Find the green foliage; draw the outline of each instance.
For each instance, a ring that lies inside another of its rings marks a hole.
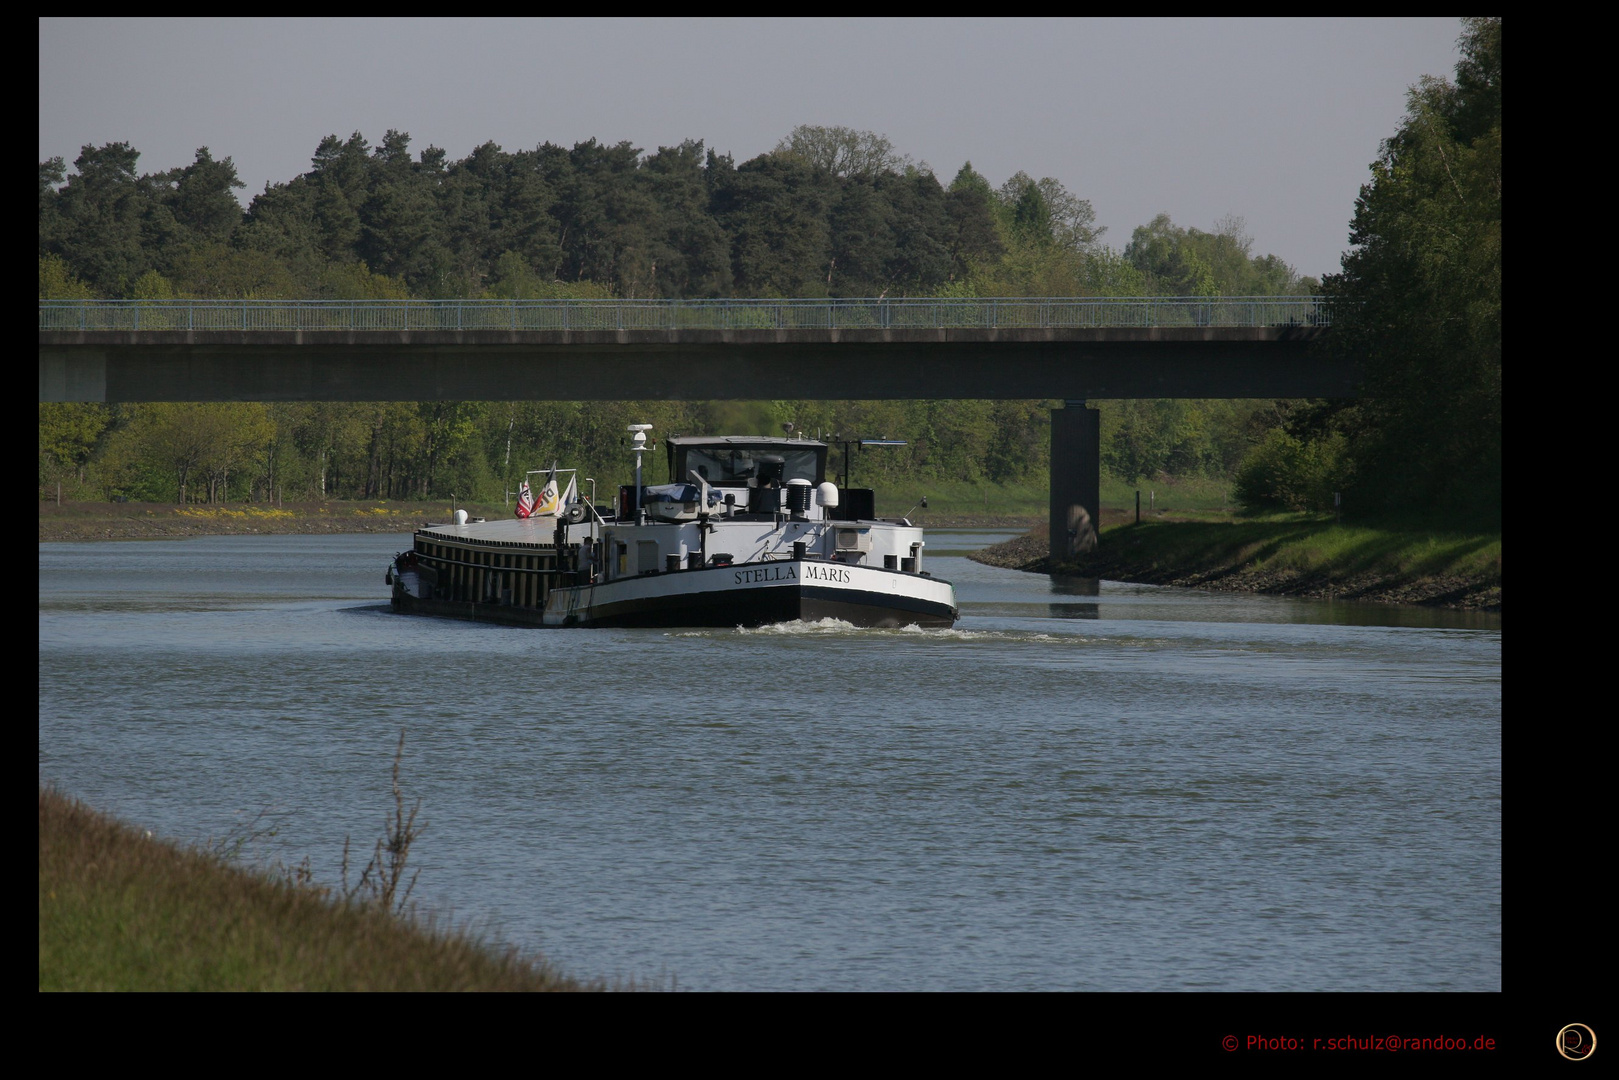
[[[94,291],[74,276],[65,259],[56,254],[40,255],[38,272],[39,300],[82,300],[95,298]]]
[[[1340,419],[1355,460],[1355,504],[1381,514],[1433,513],[1498,527],[1501,513],[1501,19],[1466,19],[1456,84],[1428,77],[1410,91],[1405,121],[1384,146],[1358,199],[1343,271],[1324,280],[1323,291],[1339,303],[1328,348],[1367,363],[1364,400]]]
[[[129,291],[129,299],[144,300],[171,300],[175,298],[175,291],[170,281],[154,269],[147,271],[136,280]]]
[[[151,256],[143,247],[143,223],[153,200],[152,184],[143,182],[135,168],[140,154],[127,143],[111,143],[99,149],[86,145],[74,163],[75,172],[62,187],[41,197],[49,203],[48,214],[55,224],[41,231],[41,255],[61,255],[75,275],[103,295],[121,293],[126,282],[132,281],[151,265]]]
[[[1104,246],[1089,251],[1081,266],[1078,285],[1078,295],[1111,296],[1141,296],[1149,293],[1147,277],[1120,253]]]
[[[87,461],[101,436],[112,420],[109,406],[93,403],[38,403],[38,437],[40,454],[65,465],[81,466]]]
[[[1024,172],[1018,171],[997,192],[1002,220],[1016,237],[1027,243],[1042,245],[1053,244],[1071,252],[1082,253],[1097,242],[1106,228],[1095,226],[1095,212],[1090,202],[1073,195],[1056,178],[1044,177],[1037,181]]]
[[[208,243],[225,243],[243,219],[243,212],[232,190],[246,186],[238,179],[232,159],[215,162],[208,148],[202,147],[197,150],[194,162],[190,166],[165,174],[163,181],[168,190],[160,201],[168,210],[179,230],[198,241]]]
[[[1092,403],[1100,409],[1100,433],[1102,466],[1111,476],[1132,483],[1140,479],[1167,476],[1196,477],[1227,477],[1242,459],[1252,441],[1253,416],[1262,404],[1242,400],[1125,399]]]
[[[362,260],[346,264],[330,264],[321,271],[317,284],[317,296],[326,299],[403,300],[412,298],[409,289],[403,277],[391,277],[373,272]]]
[[[713,174],[723,167],[711,152],[705,158],[703,142],[689,139],[674,147],[662,147],[643,161],[639,179],[648,187],[654,206],[649,246],[651,260],[645,294],[650,296],[706,298],[730,295],[732,272],[728,239],[712,211],[710,194]]]
[[[71,172],[59,158],[41,163],[38,177],[41,298],[277,298],[397,300],[455,297],[502,300],[757,296],[1088,296],[1286,291],[1298,281],[1274,255],[1253,259],[1239,219],[1229,219],[1208,235],[1157,219],[1123,253],[1101,245],[1093,207],[1054,179],[1018,172],[997,189],[966,162],[946,189],[928,167],[899,154],[885,136],[843,128],[799,126],[772,152],[740,164],[692,139],[648,154],[628,143],[585,142],[510,152],[488,142],[456,162],[435,146],[414,153],[409,134],[390,129],[374,147],[360,132],[321,138],[306,172],[257,194],[242,213],[234,165],[202,147],[185,167],[142,176],[133,146],[85,147]],[[856,467],[870,482],[1022,483],[1042,480],[1049,466],[1048,402],[614,402],[612,403],[284,403],[235,417],[213,406],[150,405],[113,410],[91,443],[60,453],[40,445],[41,477],[69,476],[84,488],[159,499],[320,498],[501,498],[528,469],[557,459],[616,484],[627,472],[622,430],[630,422],[653,422],[658,432],[775,434],[786,421],[807,432],[903,437],[906,450],[857,455]],[[1230,403],[1105,403],[1103,456],[1116,476],[1228,476],[1255,437],[1253,411]]]
[[[882,173],[903,172],[911,160],[897,152],[888,137],[868,131],[859,131],[839,126],[798,125],[775,148],[776,153],[798,158],[813,168],[838,177],[871,179]]]
[[[1044,484],[1049,468],[1049,412],[1055,401],[844,401],[788,400],[753,402],[304,402],[238,405],[157,403],[112,407],[76,405],[40,406],[40,471],[43,497],[53,497],[58,477],[102,492],[155,501],[207,502],[284,499],[461,499],[500,503],[527,471],[557,463],[597,477],[603,494],[629,477],[626,426],[653,423],[655,441],[676,433],[780,435],[786,422],[801,436],[827,439],[892,438],[906,441],[905,448],[854,450],[850,465],[857,485]],[[1282,416],[1266,401],[1100,401],[1104,474],[1126,483],[1172,476],[1227,479],[1255,439]],[[841,451],[834,449],[832,470],[842,474]]]
[[[490,283],[483,293],[484,299],[610,299],[613,295],[608,287],[589,281],[567,282],[541,277],[516,251],[507,251],[497,260],[493,269]]]
[[[1051,211],[1037,185],[1026,185],[1012,208],[1012,230],[1017,239],[1031,245],[1042,246],[1053,242]]]
[[[1250,511],[1277,509],[1300,512],[1329,512],[1336,509],[1338,495],[1348,483],[1347,441],[1339,432],[1306,442],[1281,429],[1274,429],[1249,454],[1237,470],[1233,485],[1233,495],[1243,508]]]
[[[118,426],[110,435],[106,453],[107,483],[129,495],[137,494],[182,502],[222,502],[251,493],[256,468],[276,431],[266,405],[255,403],[157,403],[122,407]],[[154,476],[163,476],[167,481],[158,492],[153,492]],[[233,490],[231,472],[237,473]]]
[[[1243,219],[1231,214],[1217,222],[1213,232],[1177,227],[1167,214],[1159,214],[1149,223],[1136,228],[1121,257],[1139,273],[1144,293],[1156,295],[1202,296],[1250,296],[1295,295],[1305,290],[1304,280],[1289,265],[1273,255],[1252,256],[1252,242]]]
[[[171,262],[171,274],[178,295],[202,299],[301,299],[310,297],[314,281],[299,282],[293,275],[293,268],[268,252],[249,248],[234,248],[219,244],[199,244],[188,249]]]
[[[800,158],[783,154],[762,157],[743,165],[717,183],[715,202],[716,218],[731,237],[733,280],[738,295],[769,297],[825,296],[828,291],[826,280],[833,272],[829,212],[836,181]]]
[[[1102,247],[1093,207],[1053,178],[1016,173],[997,189],[965,163],[946,190],[925,164],[914,163],[881,134],[802,124],[769,153],[739,165],[692,139],[648,154],[628,143],[547,144],[511,154],[488,142],[459,162],[432,146],[412,157],[410,135],[390,129],[374,148],[360,132],[321,139],[307,172],[257,194],[243,214],[233,192],[241,186],[230,158],[216,160],[205,146],[187,167],[142,176],[136,150],[123,142],[84,148],[72,175],[59,158],[40,163],[39,253],[62,258],[68,279],[80,280],[95,295],[149,297],[150,273],[158,273],[179,297],[332,298],[467,297],[522,298],[579,295],[632,297],[1010,295],[1110,295],[1166,291],[1205,295],[1284,291],[1300,282],[1274,255],[1252,260],[1238,218],[1211,234],[1176,229],[1165,216],[1140,230],[1123,256]]]
[[[53,498],[59,490],[68,499],[96,498],[88,469],[113,419],[111,409],[105,405],[93,403],[39,403],[38,408],[38,446],[39,478],[42,498]]]

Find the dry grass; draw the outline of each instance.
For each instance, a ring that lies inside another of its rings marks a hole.
[[[606,987],[564,977],[544,963],[449,930],[401,920],[381,905],[335,901],[327,890],[233,866],[208,853],[162,843],[44,787],[39,791],[39,990],[582,990]]]
[[[470,933],[408,916],[411,879],[405,877],[410,844],[420,832],[415,808],[405,811],[396,753],[394,777],[395,814],[356,885],[337,891],[313,884],[305,867],[286,871],[254,871],[235,864],[219,849],[186,848],[159,841],[46,787],[39,790],[39,990],[568,991],[609,989],[606,983],[568,978],[541,959],[483,941]]]

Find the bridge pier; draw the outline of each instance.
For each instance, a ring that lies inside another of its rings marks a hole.
[[[1064,408],[1051,410],[1049,534],[1051,555],[1055,558],[1069,558],[1095,549],[1100,518],[1099,496],[1100,438],[1099,410],[1086,407],[1084,400],[1067,400]]]

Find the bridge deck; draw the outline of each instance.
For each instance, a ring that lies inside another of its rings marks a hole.
[[[1360,373],[1351,365],[1327,359],[1311,347],[1329,331],[1321,327],[1265,327],[559,330],[41,330],[39,337],[40,401],[504,400],[973,398],[978,399],[1173,397],[1323,397],[1352,395]]]
[[[1055,548],[1073,553],[1094,543],[1098,508],[1098,413],[1077,403],[1102,398],[1334,397],[1355,395],[1359,369],[1314,347],[1328,331],[1330,311],[1319,298],[1136,298],[1102,300],[582,302],[51,302],[40,303],[39,401],[254,401],[933,399],[1062,399],[1072,406],[1053,411],[1050,526]]]

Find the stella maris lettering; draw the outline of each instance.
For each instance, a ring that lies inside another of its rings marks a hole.
[[[798,576],[794,565],[790,563],[757,569],[741,570],[735,572],[735,584],[760,584],[789,579],[796,580]]]
[[[739,585],[767,584],[787,580],[797,580],[799,576],[798,569],[801,564],[804,579],[848,584],[851,580],[849,569],[808,563],[799,564],[785,563],[780,565],[734,571],[734,584]]]

